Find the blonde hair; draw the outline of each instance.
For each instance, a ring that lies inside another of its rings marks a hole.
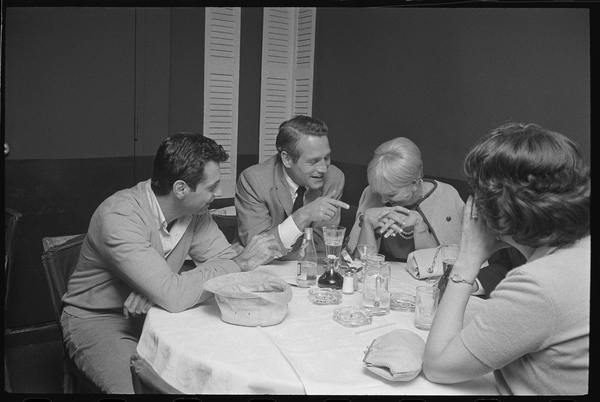
[[[398,137],[382,144],[375,150],[374,155],[367,168],[367,175],[372,191],[378,194],[390,194],[396,192],[400,188],[409,185],[422,178],[423,174],[423,169],[420,149],[410,140],[404,137]]]

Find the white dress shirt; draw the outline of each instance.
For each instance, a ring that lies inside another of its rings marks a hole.
[[[288,251],[292,249],[293,246],[297,240],[303,233],[299,229],[294,221],[292,216],[290,215],[285,221],[278,225],[278,232],[281,240],[284,246]],[[283,169],[284,176],[288,185],[289,190],[292,198],[292,203],[294,203],[297,197],[297,193],[296,192],[299,186],[290,178],[285,169]]]
[[[192,219],[192,215],[185,215],[175,220],[169,231],[166,219],[155,195],[151,188],[150,181],[146,185],[146,192],[147,192],[153,216],[156,221],[156,226],[159,232],[160,237],[164,252],[164,257],[166,258],[183,236]]]

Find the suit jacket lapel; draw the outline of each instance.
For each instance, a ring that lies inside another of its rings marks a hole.
[[[283,207],[285,212],[287,216],[291,215],[293,206],[292,198],[283,172],[283,164],[279,156],[275,156],[274,171],[274,182],[276,186],[276,191],[279,201]]]
[[[308,190],[305,195],[305,201],[304,203],[305,205],[313,201],[319,197],[321,196],[321,190],[308,189]]]

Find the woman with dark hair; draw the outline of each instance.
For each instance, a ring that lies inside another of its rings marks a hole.
[[[477,142],[465,159],[464,170],[474,195],[467,200],[463,215],[461,250],[452,270],[449,282],[436,314],[425,348],[423,372],[430,381],[445,383],[461,382],[493,371],[501,392],[505,394],[544,394],[579,395],[588,393],[590,304],[590,196],[591,180],[578,146],[564,135],[546,130],[537,125],[510,123],[497,128]],[[495,251],[510,245],[515,247],[527,258],[527,262],[508,273],[471,321],[463,325],[464,313],[473,283],[483,262]]]

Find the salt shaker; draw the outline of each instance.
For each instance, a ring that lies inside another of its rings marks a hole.
[[[343,282],[342,291],[343,294],[353,294],[355,289],[354,282],[354,275],[351,270],[348,269],[345,274],[343,278]]]
[[[358,282],[359,284],[357,269],[353,267],[349,267],[347,272],[349,271],[352,273],[353,277],[354,291],[358,291]]]

